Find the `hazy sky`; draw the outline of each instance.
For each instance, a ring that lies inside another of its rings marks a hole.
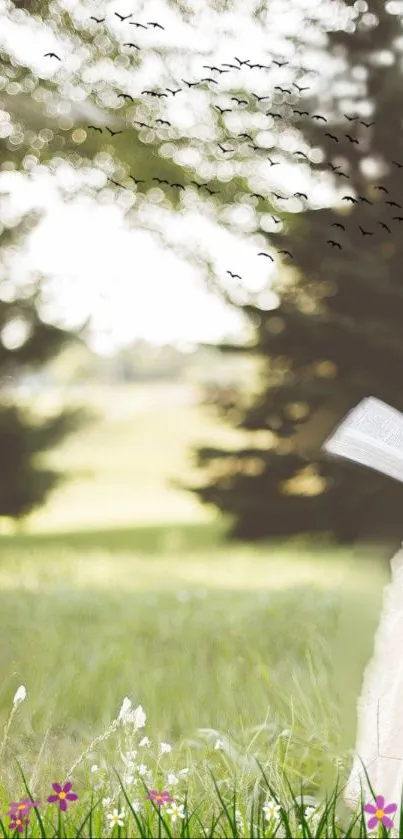
[[[88,186],[108,186],[106,176],[113,176],[107,158],[96,168],[81,174],[60,160],[55,175],[41,168],[28,177],[16,172],[0,172],[0,193],[11,193],[12,202],[2,209],[8,222],[33,206],[43,207],[46,215],[32,235],[28,251],[18,256],[14,269],[21,277],[29,270],[39,270],[53,278],[58,307],[72,324],[90,312],[94,315],[95,347],[101,350],[141,337],[160,344],[171,341],[217,340],[242,328],[240,316],[206,291],[202,272],[167,248],[141,226],[124,224],[122,209],[136,205],[136,194],[105,190],[106,198],[98,203],[89,193],[65,203],[58,192],[57,183],[68,193],[74,191],[78,177]],[[186,211],[175,215],[161,205],[161,189],[147,194],[156,204],[143,210],[144,228],[152,217],[171,242],[185,243],[188,248],[205,248],[220,277],[229,269],[242,275],[245,288],[264,294],[265,308],[276,306],[276,297],[270,291],[270,282],[278,269],[266,260],[256,258],[257,250],[267,249],[267,241],[256,230],[255,208],[247,203],[232,209],[233,233],[219,225],[210,210],[185,198]],[[233,61],[233,55],[268,57],[267,29],[253,21],[246,4],[234,2],[232,11],[218,17],[202,1],[189,3],[198,22],[198,56],[193,75],[197,79],[202,63]],[[179,51],[189,43],[188,25],[164,0],[136,3],[123,0],[106,4],[65,0],[53,3],[56,14],[63,6],[74,12],[79,20],[87,20],[90,14],[109,15],[111,29],[118,32],[121,25],[112,13],[116,11],[123,15],[133,13],[134,19],[164,21],[165,33],[153,30],[160,42],[177,47],[178,76],[191,71]],[[52,31],[26,25],[25,18],[10,21],[5,0],[0,0],[0,42],[31,66],[38,78],[51,78],[56,69],[43,54],[53,49],[66,55],[72,70],[85,74],[85,54],[67,56],[68,44],[58,41]],[[313,206],[321,206],[329,200],[329,177],[325,175],[312,186],[307,166],[285,164],[272,169],[266,160],[250,171],[250,181],[266,189],[285,188],[291,177],[294,190],[305,191],[309,183]],[[284,36],[296,34],[301,26],[303,9],[317,9],[316,0],[297,0],[286,5],[291,14],[284,15],[284,0],[270,0],[270,52],[290,58],[296,49]],[[203,112],[194,113],[187,93],[169,101],[169,119],[176,125],[188,128]],[[137,74],[136,96],[139,84],[158,85],[150,56],[150,64]],[[258,122],[257,142],[270,147],[274,133]],[[222,162],[215,169],[224,181],[231,175],[231,164]],[[251,90],[268,92],[262,77],[254,75]],[[339,24],[343,10],[337,0],[332,0],[333,19]],[[309,81],[319,93],[327,83],[324,74]],[[67,105],[61,117],[66,129],[75,130]],[[270,77],[270,86],[288,81],[282,70]],[[294,139],[284,131],[278,144],[286,150]],[[366,2],[358,0],[353,17],[365,12]],[[206,95],[201,90],[195,108],[204,108]],[[12,134],[3,113],[2,137]],[[274,227],[269,215],[262,221],[269,232]],[[250,85],[250,74],[245,67],[242,81]],[[299,60],[306,65],[309,45]],[[342,21],[348,30],[352,20],[344,15]],[[242,131],[242,122],[236,123],[229,130]],[[122,55],[122,75],[128,69]],[[131,91],[126,79],[121,89]],[[81,98],[71,89],[74,102]],[[302,210],[295,198],[294,211]],[[142,30],[135,29],[137,42]]]

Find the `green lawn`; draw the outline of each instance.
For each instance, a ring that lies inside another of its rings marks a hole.
[[[168,404],[168,395],[155,392],[153,405],[137,392],[106,401],[105,421],[75,437],[52,458],[54,463],[87,472],[55,495],[29,525],[28,532],[0,537],[0,723],[6,720],[15,690],[22,682],[29,692],[13,724],[2,775],[7,784],[15,783],[13,757],[17,756],[29,774],[49,728],[40,763],[41,785],[62,776],[89,742],[111,722],[126,694],[149,715],[146,732],[153,741],[161,738],[175,746],[171,765],[183,766],[206,758],[213,763],[222,759],[215,750],[205,752],[198,728],[211,729],[230,735],[242,755],[254,753],[282,772],[285,767],[297,784],[302,778],[315,790],[336,757],[351,745],[355,721],[355,697],[371,646],[386,575],[386,565],[325,543],[297,539],[257,546],[227,544],[223,538],[224,525],[165,484],[168,476],[191,475],[185,449],[192,440],[232,439],[194,405]],[[85,762],[86,768],[102,759],[103,747]]]

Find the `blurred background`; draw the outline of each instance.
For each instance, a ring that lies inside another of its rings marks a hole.
[[[403,2],[378,0],[320,3],[304,0],[264,3],[152,1],[97,4],[72,0],[2,0],[0,7],[0,583],[1,667],[0,708],[5,715],[15,687],[24,682],[32,699],[13,747],[28,762],[47,727],[56,725],[47,762],[73,755],[78,742],[108,719],[122,694],[141,700],[165,736],[186,737],[199,726],[224,729],[245,738],[270,712],[272,727],[261,736],[275,738],[290,721],[290,697],[298,696],[294,745],[282,758],[291,773],[300,766],[314,789],[326,764],[353,743],[356,695],[371,646],[390,557],[401,541],[403,489],[385,476],[323,457],[321,443],[342,416],[366,395],[374,395],[403,411],[402,257],[403,159],[401,100],[403,33]],[[142,90],[179,90],[160,99]],[[196,666],[207,677],[189,685]],[[117,14],[144,24],[133,28]],[[206,73],[211,80],[191,88]]]

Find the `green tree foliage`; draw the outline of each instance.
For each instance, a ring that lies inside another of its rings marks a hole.
[[[251,539],[296,533],[327,531],[343,542],[371,536],[401,539],[402,486],[381,475],[344,462],[329,462],[321,451],[322,441],[343,414],[365,396],[373,394],[403,411],[402,371],[403,367],[403,289],[401,275],[403,252],[399,216],[403,217],[403,161],[401,91],[401,25],[398,17],[388,13],[382,0],[370,0],[366,15],[355,14],[355,30],[329,32],[328,60],[335,55],[347,65],[339,71],[321,103],[305,100],[303,110],[326,115],[328,123],[301,118],[302,149],[312,159],[311,149],[323,149],[324,162],[310,166],[312,172],[335,166],[345,174],[338,199],[331,207],[305,208],[297,224],[279,234],[282,248],[290,250],[298,277],[291,285],[278,284],[280,306],[266,313],[259,305],[243,305],[255,328],[255,339],[246,350],[264,359],[261,389],[248,400],[239,393],[223,411],[231,423],[250,432],[251,446],[235,452],[203,446],[198,453],[198,464],[209,469],[209,482],[197,489],[200,498],[232,516],[234,537]],[[339,199],[347,194],[358,199],[356,205]],[[359,116],[371,127],[345,117]],[[327,244],[328,239],[339,242],[342,249]],[[371,110],[360,110],[364,101],[370,102]],[[370,160],[376,164],[376,170],[364,166]],[[344,136],[348,133],[359,141],[358,145]],[[335,221],[346,228],[330,227]],[[393,199],[399,207],[384,203]],[[351,84],[351,94],[342,85]],[[338,143],[325,133],[339,137]],[[360,227],[374,235],[365,236]],[[235,351],[228,344],[221,349]],[[387,192],[375,188],[382,184]]]
[[[43,301],[43,286],[40,279],[20,285],[7,274],[3,263],[0,282],[0,454],[1,470],[0,493],[0,517],[22,518],[44,502],[49,493],[62,481],[64,475],[46,467],[41,461],[41,457],[89,418],[89,413],[79,409],[64,409],[50,416],[37,415],[21,404],[14,387],[23,372],[35,372],[76,337],[72,333],[44,321],[42,313]],[[16,229],[4,231],[0,238],[0,247],[3,262],[8,249],[16,238],[20,239],[30,219],[25,219]]]

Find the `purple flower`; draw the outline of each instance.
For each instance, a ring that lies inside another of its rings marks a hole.
[[[72,801],[77,800],[78,796],[75,794],[70,792],[72,785],[69,781],[62,787],[57,783],[53,783],[52,786],[56,793],[56,795],[52,795],[47,798],[47,802],[51,803],[59,801],[60,803],[60,810],[65,811],[67,810],[67,801]]]
[[[9,830],[16,830],[21,833],[24,831],[24,827],[29,824],[29,820],[24,813],[19,814],[15,811],[14,814],[10,815],[11,820],[9,826]]]
[[[151,790],[149,795],[146,796],[146,798],[152,800],[160,806],[163,804],[174,801],[174,799],[170,797],[168,792],[165,791],[160,793],[156,790]]]
[[[394,813],[397,809],[397,805],[393,803],[386,806],[384,797],[380,795],[375,798],[375,805],[371,804],[366,804],[363,809],[372,816],[369,820],[367,826],[369,830],[374,829],[380,821],[385,827],[389,829],[393,827],[393,823],[387,814]]]
[[[41,803],[37,801],[33,801],[29,798],[25,798],[20,802],[11,802],[9,811],[7,815],[12,818],[15,816],[23,816],[27,815],[32,807],[36,807]]]

